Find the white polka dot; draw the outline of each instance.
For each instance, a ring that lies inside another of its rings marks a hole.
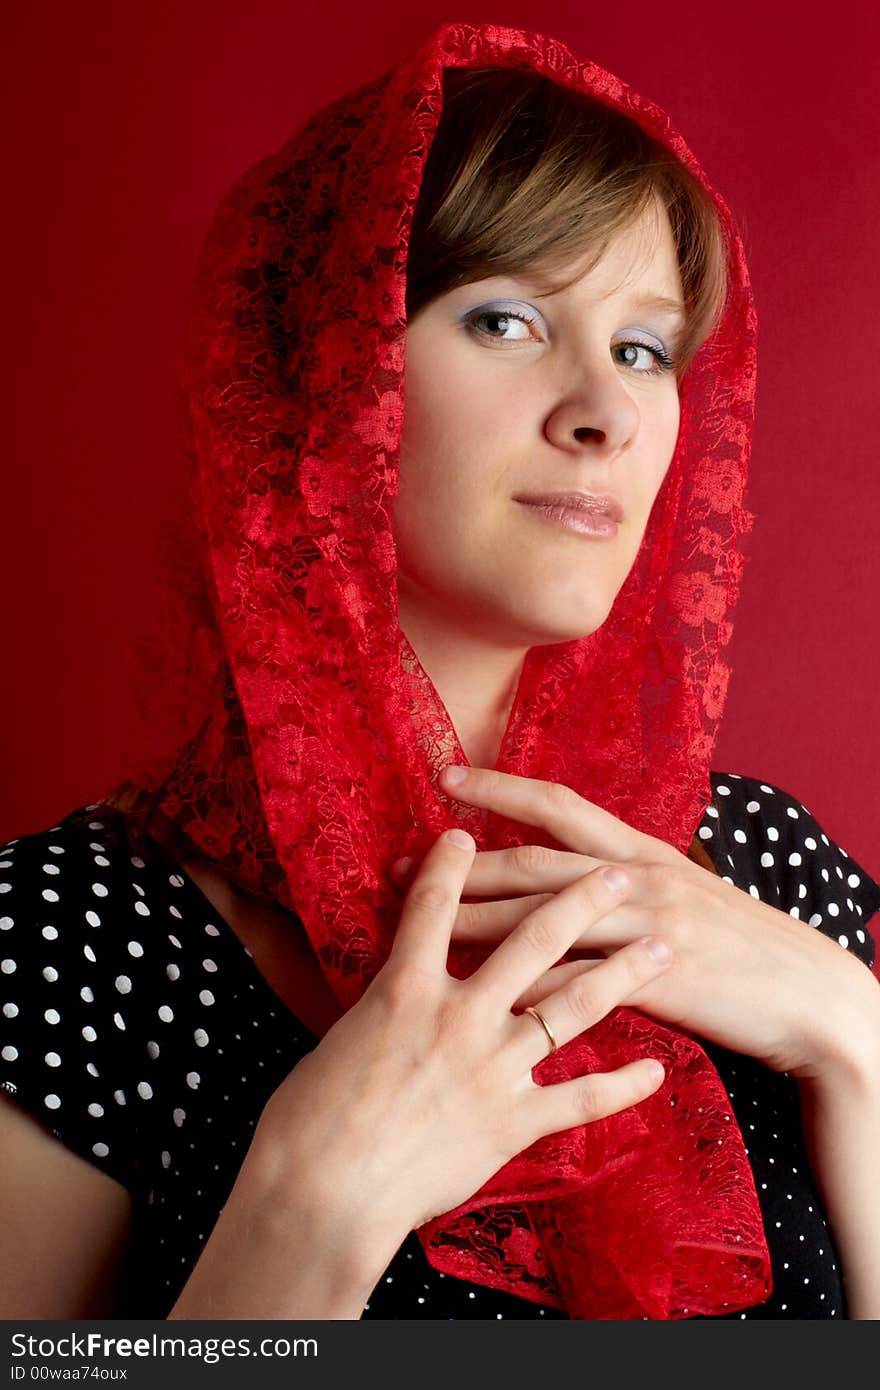
[[[104,884],[97,882],[91,885],[92,892],[99,897],[106,897],[109,891]]]
[[[175,964],[171,963],[166,966],[166,974],[169,980],[173,981],[179,978],[181,972],[179,967]]]
[[[711,828],[707,827],[701,827],[698,832],[698,837],[705,840],[713,838],[713,832]]]
[[[159,1056],[160,1050],[158,1043],[154,1041],[148,1041],[147,1046],[148,1055],[154,1060]]]
[[[170,1167],[171,1161],[171,1156],[169,1152],[163,1150],[161,1154],[161,1162],[164,1169]]]
[[[106,1157],[109,1153],[109,1148],[105,1142],[97,1142],[92,1147],[92,1152],[99,1157]]]
[[[58,931],[54,926],[48,925],[43,927],[42,932],[43,939],[54,940],[58,938]]]
[[[105,828],[104,824],[100,822],[94,821],[88,824],[88,828],[96,830],[101,830]]]
[[[41,895],[43,899],[49,902],[55,903],[59,901],[59,894],[51,889],[43,889]]]
[[[100,867],[108,867],[110,862],[104,855],[94,855],[94,863]]]
[[[173,934],[169,934],[168,939],[175,947],[179,949],[181,948],[181,944],[177,937]]]
[[[208,1035],[204,1029],[198,1028],[200,1029],[196,1029],[193,1036],[197,1046],[202,1047],[206,1046],[209,1041]]]
[[[144,953],[144,947],[137,941],[133,940],[128,943],[127,949],[130,955],[137,958],[142,957]]]
[[[126,1031],[126,1026],[124,1020],[119,1012],[115,1012],[113,1016],[113,1021],[119,1030]]]
[[[215,962],[209,958],[202,961],[203,968],[208,972],[216,972],[217,966]]]
[[[94,1002],[94,995],[92,989],[86,985],[80,991],[80,996],[84,1002]]]
[[[3,1015],[8,1018],[13,1018],[18,1016],[19,1012],[18,1006],[15,1003],[10,1002],[3,1004]]]
[[[176,907],[172,905],[173,906],[169,906],[169,913],[179,920],[182,920],[182,915]]]
[[[758,801],[750,800],[746,806],[746,810],[751,813],[755,813],[761,810],[761,805]]]
[[[773,788],[766,784],[760,784],[760,789],[768,794],[775,794]]]
[[[59,1012],[54,1009],[49,1009],[44,1012],[44,1017],[48,1023],[55,1025],[59,1022],[61,1017]]]
[[[0,884],[0,893],[6,893],[12,890],[12,884],[4,882]]]
[[[855,934],[857,939],[861,944],[865,944],[866,937],[864,931],[860,929],[857,929]]]
[[[61,1066],[61,1058],[59,1054],[55,1052],[50,1052],[45,1055],[45,1061],[47,1065],[54,1067]]]
[[[179,874],[172,874],[169,878],[169,883],[175,887],[182,887],[184,884],[184,880]]]
[[[14,973],[17,968],[16,961],[10,958],[6,958],[0,962],[0,970],[6,975]]]
[[[87,1025],[82,1028],[81,1032],[84,1039],[89,1042],[94,1042],[97,1038],[96,1030],[91,1025]]]
[[[847,884],[851,887],[857,887],[861,881],[860,876],[854,873],[850,873],[847,878]]]
[[[65,851],[63,847],[55,845],[48,846],[50,852],[54,854],[59,855],[63,854]]]
[[[138,914],[145,917],[150,915],[150,911],[147,905],[141,901],[136,901],[134,905],[135,910]]]
[[[215,998],[211,991],[207,990],[201,990],[199,993],[199,999],[201,1003],[207,1006],[213,1005]]]
[[[822,918],[821,914],[815,913],[810,917],[809,921],[809,925],[813,927],[819,926],[822,922]]]
[[[169,1022],[173,1021],[174,1015],[172,1010],[168,1005],[159,1006],[158,1013],[159,1018],[164,1022]]]
[[[8,916],[0,917],[0,929],[5,930],[11,929],[14,925],[14,919]]]
[[[766,867],[770,867],[774,865],[775,861],[774,856],[768,852],[763,852],[760,859],[761,866]]]
[[[50,1093],[44,1097],[44,1103],[48,1109],[58,1109],[61,1104],[60,1098],[55,1093]]]
[[[94,927],[99,927],[101,924],[101,918],[94,912],[90,910],[85,913],[85,918],[88,924]]]
[[[719,784],[716,789],[719,795],[726,796],[730,796],[730,788],[723,784]]]
[[[4,1061],[13,1061],[17,1059],[18,1055],[18,1049],[11,1045],[8,1045],[3,1047],[1,1055]]]
[[[88,1105],[88,1113],[94,1117],[99,1117],[103,1116],[104,1112],[103,1106],[96,1102],[93,1102]]]
[[[94,1063],[90,1061],[86,1067],[87,1072],[94,1077],[99,1077],[99,1072],[97,1068]]]
[[[55,982],[58,978],[58,972],[56,968],[52,966],[48,966],[43,968],[42,975],[49,982]],[[13,970],[15,968],[14,961],[12,965]]]
[[[83,952],[86,958],[92,963],[96,963],[97,958],[91,946],[87,945],[83,948]]]
[[[131,864],[135,867],[139,869],[145,868],[145,862],[139,856],[134,856],[130,858]]]
[[[813,850],[817,849],[817,844],[816,840],[812,837],[806,837],[804,843],[806,848]]]
[[[802,864],[802,857],[799,852],[794,852],[789,855],[788,860],[789,865],[794,866],[798,866]]]
[[[52,875],[56,875],[60,874],[60,867],[56,864],[49,863],[42,866],[43,872]]]
[[[799,814],[797,810],[793,807],[787,807],[786,810],[787,815],[791,818],[799,818]]]
[[[206,924],[204,927],[204,931],[209,935],[215,937],[219,936],[219,930],[212,924]]]
[[[838,935],[838,941],[841,946],[848,949],[849,943],[848,937],[844,934]]]
[[[777,828],[770,826],[766,830],[767,838],[773,842],[779,841],[779,832]]]
[[[760,899],[759,889],[754,885],[749,885],[749,893],[753,898]]]
[[[123,1089],[118,1089],[113,1092],[114,1100],[119,1104],[123,1105],[126,1104],[126,1098]]]
[[[144,1099],[152,1098],[153,1093],[152,1088],[146,1081],[140,1081],[137,1086],[137,1091],[139,1096]]]
[[[827,905],[827,911],[831,916],[835,916],[839,915],[839,905],[835,902],[829,902]]]
[[[186,1113],[182,1108],[178,1107],[173,1110],[173,1121],[177,1127],[181,1127],[186,1117]]]
[[[188,1086],[193,1089],[197,1089],[200,1083],[201,1078],[199,1073],[191,1071],[186,1076],[186,1081]]]
[[[789,915],[798,919],[800,918],[800,911],[798,907],[794,905],[789,911]]]
[[[115,983],[114,981],[116,989],[121,993],[125,994],[130,992],[132,986],[130,978],[124,975],[116,976]]]
[[[737,828],[734,832],[734,838],[738,843],[745,844],[747,841],[747,837],[745,832]]]

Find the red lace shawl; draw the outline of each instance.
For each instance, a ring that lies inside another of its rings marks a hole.
[[[442,829],[458,820],[485,850],[538,841],[537,831],[452,803],[436,786],[442,765],[467,761],[445,708],[398,625],[392,512],[402,420],[407,243],[423,165],[441,110],[443,66],[506,65],[530,69],[620,108],[666,145],[710,190],[726,230],[731,288],[722,322],[684,376],[679,442],[632,570],[602,628],[581,639],[528,652],[497,767],[563,783],[631,825],[685,851],[711,795],[708,770],[730,673],[723,658],[744,563],[739,541],[753,520],[743,506],[755,383],[755,317],[741,244],[728,210],[662,112],[614,76],[541,35],[488,24],[449,23],[407,60],[312,116],[289,142],[241,176],[216,213],[198,267],[179,372],[184,456],[178,517],[168,523],[168,604],[161,639],[138,646],[138,688],[150,736],[140,735],[136,782],[161,793],[160,811],[248,892],[298,913],[340,1005],[350,1008],[387,957],[401,907],[384,874],[401,853],[424,853]],[[668,1079],[654,1096],[614,1117],[544,1139],[511,1160],[465,1203],[417,1232],[435,1269],[591,1319],[674,1319],[748,1307],[770,1296],[769,1260],[752,1174],[723,1084],[701,1048],[685,1034],[623,1008],[540,1063],[534,1077],[547,1084],[648,1054],[663,1059]],[[486,957],[486,948],[453,944],[449,969],[463,979]]]

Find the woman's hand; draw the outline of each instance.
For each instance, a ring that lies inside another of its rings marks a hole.
[[[862,1050],[875,1053],[880,1035],[880,992],[872,975],[861,962],[817,931],[705,871],[663,841],[639,832],[563,785],[470,767],[462,781],[453,785],[445,768],[440,783],[448,794],[526,825],[540,827],[572,852],[535,845],[478,853],[462,890],[467,898],[497,899],[461,905],[452,939],[501,941],[525,914],[591,870],[599,860],[624,864],[634,886],[625,901],[572,941],[572,946],[604,957],[650,932],[670,944],[673,954],[673,968],[637,991],[627,1002],[659,1020],[683,1028],[717,1044],[757,1058],[774,1070],[812,1079],[845,1066]],[[525,1002],[539,1003],[543,992],[596,967],[596,958],[557,965],[530,992]]]
[[[374,1262],[377,1278],[408,1231],[461,1204],[512,1158],[540,1138],[613,1114],[652,1095],[663,1079],[663,1066],[648,1059],[556,1084],[538,1085],[530,1073],[550,1052],[547,1035],[537,1019],[512,1013],[535,981],[577,940],[595,929],[628,892],[609,885],[602,869],[579,876],[530,913],[467,980],[457,980],[446,971],[451,931],[474,856],[474,841],[467,835],[463,846],[444,835],[431,848],[409,891],[389,957],[358,1002],[342,1016],[269,1098],[255,1135],[260,1174],[278,1174],[271,1184],[283,1212],[285,1190],[308,1195],[310,1208],[334,1213],[334,1228],[357,1230],[364,1260]],[[543,996],[541,1011],[560,1046],[587,1029],[668,967],[636,939],[589,973]]]

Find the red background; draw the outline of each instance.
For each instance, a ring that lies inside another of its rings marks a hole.
[[[876,55],[880,26],[867,1],[807,14],[804,5],[744,1],[722,8],[695,3],[437,5],[397,3],[356,8],[347,0],[326,0],[318,7],[272,0],[117,4],[15,6],[4,20],[9,60],[5,95],[7,213],[4,299],[7,307],[3,576],[3,771],[0,840],[43,828],[104,790],[121,772],[119,742],[130,708],[119,655],[130,631],[151,627],[143,587],[153,532],[174,465],[173,355],[194,260],[214,206],[243,168],[282,143],[312,110],[382,71],[448,19],[482,20],[543,30],[616,73],[667,109],[742,225],[760,313],[758,418],[748,504],[757,515],[730,657],[735,671],[713,767],[772,781],[799,798],[863,867],[880,879],[876,775],[880,742],[874,699],[880,671],[877,637],[880,398],[877,381],[880,287],[876,273],[876,229],[880,224]]]

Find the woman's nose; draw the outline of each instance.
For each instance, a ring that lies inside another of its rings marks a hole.
[[[558,447],[579,453],[585,451],[604,458],[617,454],[631,442],[637,431],[640,419],[638,406],[625,387],[613,365],[609,363],[609,370],[593,370],[588,380],[582,380],[561,398],[548,417],[545,429],[548,439]]]

